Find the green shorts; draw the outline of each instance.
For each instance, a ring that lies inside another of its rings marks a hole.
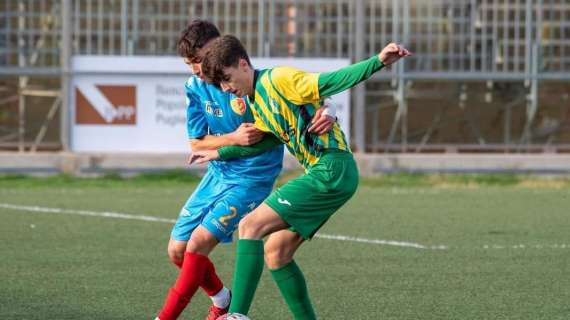
[[[330,217],[352,197],[358,186],[359,175],[356,163],[351,153],[335,149],[325,151],[320,160],[304,174],[288,182],[271,193],[264,203],[278,213],[281,218],[291,226],[291,230],[296,232],[306,239],[310,239]]]

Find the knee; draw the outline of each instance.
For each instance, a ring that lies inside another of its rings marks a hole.
[[[168,255],[171,262],[177,266],[180,267],[182,266],[184,255],[184,251],[185,253],[184,247],[181,248],[173,245],[169,245],[168,248]]]
[[[263,238],[264,234],[263,225],[259,223],[251,216],[245,216],[240,222],[238,226],[239,234],[239,239],[252,239],[259,240]]]
[[[209,232],[204,229],[200,228],[194,231],[191,236],[187,244],[186,248],[186,252],[208,256],[218,243],[219,242],[215,236]]]
[[[200,254],[207,255],[210,253],[208,252],[206,243],[200,239],[190,239],[187,246],[186,251],[195,254]]]
[[[264,247],[264,256],[265,262],[269,269],[276,269],[281,267],[287,264],[293,260],[293,251],[289,250],[283,246],[281,246],[269,243],[266,243]]]

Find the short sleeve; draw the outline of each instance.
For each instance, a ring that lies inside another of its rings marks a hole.
[[[200,101],[196,95],[192,91],[192,87],[187,84],[186,87],[186,93],[187,115],[187,131],[189,139],[197,139],[207,135],[208,131],[208,126],[205,114],[201,106]]]

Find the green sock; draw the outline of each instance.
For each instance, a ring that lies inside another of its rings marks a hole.
[[[264,253],[262,240],[255,240],[241,239],[237,241],[236,265],[233,279],[232,294],[232,298],[229,311],[231,313],[238,313],[246,315],[249,310],[264,267],[264,261],[263,257]]]
[[[274,270],[270,270],[274,280],[279,288],[289,308],[293,314],[295,320],[310,320],[317,319],[310,300],[304,276],[302,272],[294,261],[293,261],[280,268]]]

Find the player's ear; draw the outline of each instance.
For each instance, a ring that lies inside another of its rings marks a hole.
[[[244,70],[248,70],[246,69],[249,68],[249,64],[246,60],[242,58],[242,59],[239,60],[239,65],[240,69]]]

